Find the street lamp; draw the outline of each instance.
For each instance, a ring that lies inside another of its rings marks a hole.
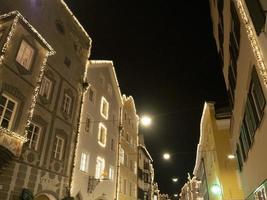
[[[173,178],[172,179],[173,182],[178,182],[178,178],[175,177]]]
[[[151,117],[147,116],[142,116],[140,119],[141,125],[145,126],[146,127],[150,126],[152,122],[152,121]]]
[[[230,154],[226,157],[231,160],[235,159],[235,156],[232,154]]]
[[[170,158],[170,154],[168,153],[164,153],[163,156],[164,161],[165,160],[169,160]]]

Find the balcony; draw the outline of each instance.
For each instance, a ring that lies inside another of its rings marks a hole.
[[[0,169],[4,163],[6,163],[14,157],[19,157],[21,153],[22,148],[23,144],[28,140],[26,138],[16,133],[4,128],[0,127]]]

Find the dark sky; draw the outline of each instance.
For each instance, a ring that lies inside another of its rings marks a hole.
[[[141,129],[145,136],[146,145],[154,160],[155,178],[162,193],[174,194],[179,192],[187,177],[187,172],[192,173],[195,161],[196,149],[199,138],[199,127],[204,101],[215,101],[219,104],[226,103],[226,96],[225,87],[221,70],[219,66],[212,30],[208,0],[195,1],[183,0],[175,1],[151,0],[65,0],[92,38],[92,52],[91,59],[98,59],[113,60],[121,90],[123,94],[131,95],[134,97],[138,114],[147,113],[153,115],[153,126],[147,130]],[[161,157],[164,150],[173,153],[171,161],[165,162]],[[172,183],[172,176],[179,177],[179,183]]]

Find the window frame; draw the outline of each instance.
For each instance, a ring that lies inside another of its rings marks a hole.
[[[70,115],[71,111],[72,103],[73,99],[72,98],[69,94],[65,93],[64,94],[63,101],[63,105],[62,109],[63,113],[68,114],[66,115]],[[69,99],[69,103],[65,100],[68,99]],[[69,107],[66,107],[67,106]]]
[[[24,39],[22,39],[19,46],[16,56],[15,61],[21,66],[28,71],[30,71],[32,67],[34,59],[35,53],[36,55],[36,50],[29,42]],[[32,50],[31,55],[31,57],[29,63],[28,62],[26,66],[21,59],[24,59],[25,53],[25,48],[30,48]],[[19,59],[20,50],[21,51],[23,51],[22,55],[21,55]],[[25,44],[24,50],[22,49],[22,45]]]
[[[11,130],[13,124],[15,120],[16,110],[17,112],[18,103],[15,99],[8,95],[4,93],[2,93],[1,96],[2,98],[2,96],[6,98],[7,100],[4,106],[3,107],[2,116],[0,116],[0,126],[9,130]],[[4,117],[5,113],[6,113],[8,101],[10,101],[14,103],[14,107],[12,111],[12,113],[10,119],[8,123],[8,127],[3,127],[2,124]]]
[[[105,169],[105,159],[103,157],[97,156],[96,161],[95,176],[96,179],[102,179],[105,177],[103,177]],[[99,170],[98,167],[98,165],[99,166]],[[100,167],[99,165],[100,164]]]
[[[100,121],[99,125],[98,136],[97,140],[98,138],[98,144],[103,147],[106,147],[107,137],[107,130],[106,126],[102,123]],[[103,133],[102,130],[104,130],[104,135],[101,134]],[[102,141],[103,136],[104,136],[104,141]]]
[[[89,163],[90,157],[89,153],[85,152],[81,152],[80,157],[80,163],[79,170],[85,173],[88,173],[89,167]]]
[[[61,161],[63,157],[63,151],[65,143],[65,139],[61,136],[57,135],[55,136],[55,140],[54,142],[55,148],[53,148],[53,158]],[[58,150],[58,143],[59,145],[58,141],[61,141],[62,143],[61,148],[60,146],[60,150],[58,153],[57,148]],[[57,157],[57,154],[59,153],[59,157]]]
[[[109,103],[106,99],[106,98],[102,96],[101,101],[100,113],[101,115],[104,119],[108,119],[109,115]]]
[[[31,138],[28,138],[28,136],[30,132],[28,129],[27,137],[28,139],[27,144],[28,148],[32,149],[36,151],[38,150],[39,143],[40,139],[41,130],[42,130],[41,126],[40,126],[37,124],[33,122],[31,122],[30,125],[33,125],[33,131],[31,132],[32,134],[31,133]],[[37,140],[36,140],[34,148],[32,146],[33,138],[35,131],[36,128],[38,128]]]
[[[46,99],[49,100],[51,95],[52,90],[53,82],[51,79],[44,75],[44,77],[43,77],[39,92],[40,95]],[[48,86],[43,84],[46,84],[47,82],[49,87],[47,92],[46,91],[47,87],[45,86]],[[47,96],[43,96],[46,94],[47,93]]]

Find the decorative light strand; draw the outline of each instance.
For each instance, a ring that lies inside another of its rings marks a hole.
[[[34,27],[20,14],[21,13],[17,11],[13,11],[11,12],[0,16],[0,19],[3,19],[11,16],[15,16],[15,18],[13,23],[13,25],[16,20],[16,24],[20,18],[21,19],[35,35],[45,44],[49,51],[49,56],[52,55],[54,55],[56,53],[53,49],[48,43]]]
[[[25,142],[28,140],[26,138],[18,134],[17,133],[10,130],[2,127],[0,125],[0,133],[4,133],[10,136],[19,140],[23,142]]]
[[[263,56],[262,50],[257,39],[257,35],[256,33],[253,25],[247,14],[243,4],[245,4],[240,0],[236,0],[236,4],[241,17],[244,23],[245,28],[248,35],[248,38],[253,51],[254,55],[256,59],[259,72],[262,77],[264,81],[264,84],[267,88],[267,74],[266,67]]]
[[[36,85],[34,89],[34,93],[32,97],[32,102],[30,106],[28,117],[26,124],[25,131],[25,135],[26,137],[28,133],[28,129],[32,120],[33,114],[37,99],[39,92],[39,91],[44,74],[46,67],[47,60],[50,54],[47,51],[46,55],[43,60],[41,68],[39,74],[37,78]]]
[[[88,53],[87,58],[89,58],[91,51],[91,47],[92,41],[86,30],[84,28],[80,23],[73,13],[69,8],[65,2],[63,1],[65,0],[61,0],[61,2],[62,4],[72,17],[75,22],[76,22],[78,26],[82,31],[85,35],[89,41],[90,48],[89,49]]]
[[[4,58],[5,53],[7,50],[9,46],[10,41],[13,35],[17,24],[19,19],[19,16],[16,16],[13,21],[12,26],[11,24],[11,28],[6,39],[6,42],[5,42],[1,51],[0,61],[0,65],[2,64],[5,57]],[[0,19],[2,19],[1,17],[3,16],[0,16]]]
[[[81,101],[79,117],[78,122],[78,129],[75,143],[73,159],[73,165],[71,171],[69,185],[70,194],[72,194],[73,193],[74,171],[76,164],[76,162],[80,162],[77,159],[78,150],[80,138],[80,135],[82,123],[82,118],[84,111],[84,109],[85,95],[88,89],[88,87],[84,88],[82,88],[81,93]],[[86,83],[87,79],[87,74],[89,65],[89,61],[87,61],[85,68],[85,70],[83,76],[83,83]]]

